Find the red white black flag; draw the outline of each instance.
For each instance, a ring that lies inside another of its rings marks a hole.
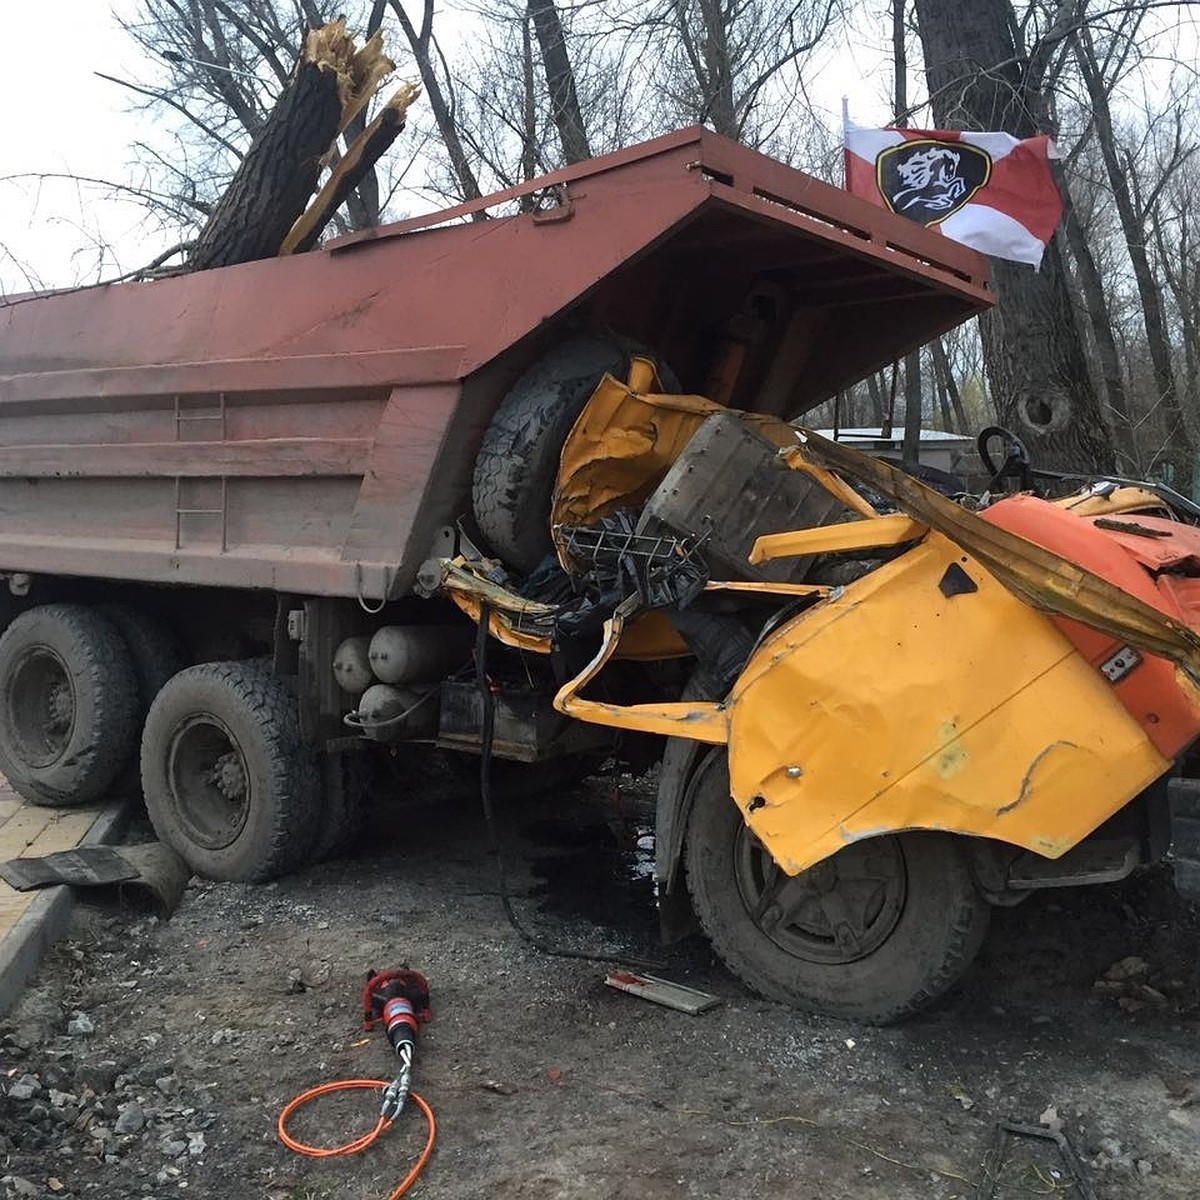
[[[1044,136],[1021,141],[1005,133],[863,128],[845,122],[845,186],[848,191],[984,253],[1037,266],[1061,216],[1062,201],[1050,168],[1050,159],[1059,157],[1052,141]]]

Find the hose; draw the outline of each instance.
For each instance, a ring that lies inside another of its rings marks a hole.
[[[525,927],[518,917],[512,905],[506,862],[495,818],[491,789],[491,767],[495,736],[495,699],[487,673],[486,664],[492,606],[485,600],[481,605],[477,630],[475,652],[476,683],[480,694],[483,713],[481,733],[480,786],[483,811],[492,854],[495,862],[499,895],[503,911],[514,930],[530,947],[547,956],[606,964],[619,963],[651,970],[662,969],[661,962],[622,955],[601,950],[581,950],[551,943]]]
[[[280,1113],[277,1123],[277,1132],[281,1141],[293,1152],[312,1158],[328,1158],[351,1155],[367,1150],[394,1121],[381,1115],[374,1128],[367,1133],[342,1145],[331,1147],[313,1147],[297,1140],[287,1132],[286,1123],[300,1108],[322,1096],[345,1090],[364,1089],[385,1090],[389,1085],[388,1081],[364,1079],[352,1079],[325,1083],[301,1093],[289,1102]],[[428,1134],[423,1148],[415,1164],[399,1185],[388,1195],[387,1200],[397,1200],[411,1188],[428,1162],[436,1141],[436,1119],[430,1106],[416,1092],[409,1092],[408,1096],[424,1114],[428,1125]]]

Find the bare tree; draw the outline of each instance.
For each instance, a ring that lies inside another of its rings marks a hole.
[[[1120,146],[1108,100],[1113,77],[1106,78],[1105,65],[1113,67],[1113,76],[1120,72],[1126,54],[1138,32],[1143,13],[1127,13],[1126,27],[1114,35],[1107,54],[1100,54],[1088,25],[1074,32],[1070,43],[1091,103],[1091,119],[1138,291],[1157,400],[1163,409],[1166,437],[1163,457],[1171,463],[1174,486],[1188,495],[1192,490],[1195,465],[1195,444],[1177,396],[1171,349],[1158,281],[1152,268],[1147,241],[1148,218],[1172,172],[1191,155],[1194,147],[1183,147],[1180,113],[1173,114],[1175,132],[1170,160],[1160,164],[1157,179],[1149,189],[1141,189],[1131,153]],[[1086,248],[1077,247],[1079,257],[1086,261]]]
[[[704,122],[723,135],[757,146],[766,145],[794,116],[803,96],[798,73],[804,60],[829,32],[841,15],[841,0],[656,0],[647,17],[663,64],[657,80],[661,109],[669,123]]]

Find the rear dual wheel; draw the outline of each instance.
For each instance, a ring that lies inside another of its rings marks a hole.
[[[46,604],[17,615],[0,638],[0,770],[19,794],[35,804],[59,807],[87,804],[104,796],[118,778],[135,745],[139,715],[137,676],[131,657],[117,627],[100,612],[79,604]]]
[[[921,1010],[950,988],[967,969],[983,941],[990,912],[952,838],[942,834],[919,832],[882,836],[851,844],[805,872],[789,877],[778,867],[747,825],[730,795],[724,754],[711,754],[696,777],[686,842],[687,881],[696,915],[719,955],[733,973],[764,996],[815,1012],[884,1025]]]
[[[261,882],[293,870],[308,860],[319,833],[320,783],[315,757],[301,738],[297,700],[291,687],[262,662],[217,662],[191,667],[175,675],[159,692],[146,719],[141,748],[141,773],[148,814],[160,839],[175,849],[195,873],[211,879]]]

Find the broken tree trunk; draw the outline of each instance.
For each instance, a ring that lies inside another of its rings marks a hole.
[[[413,85],[407,84],[402,86],[349,147],[312,203],[294,224],[279,250],[280,256],[306,251],[316,244],[321,232],[341,205],[404,129],[407,109],[420,90]]]
[[[293,77],[253,141],[229,185],[189,253],[188,270],[201,270],[276,256],[315,190],[323,163],[341,130],[364,108],[382,80],[395,68],[383,53],[381,36],[376,34],[359,50],[341,18],[307,33]]]

